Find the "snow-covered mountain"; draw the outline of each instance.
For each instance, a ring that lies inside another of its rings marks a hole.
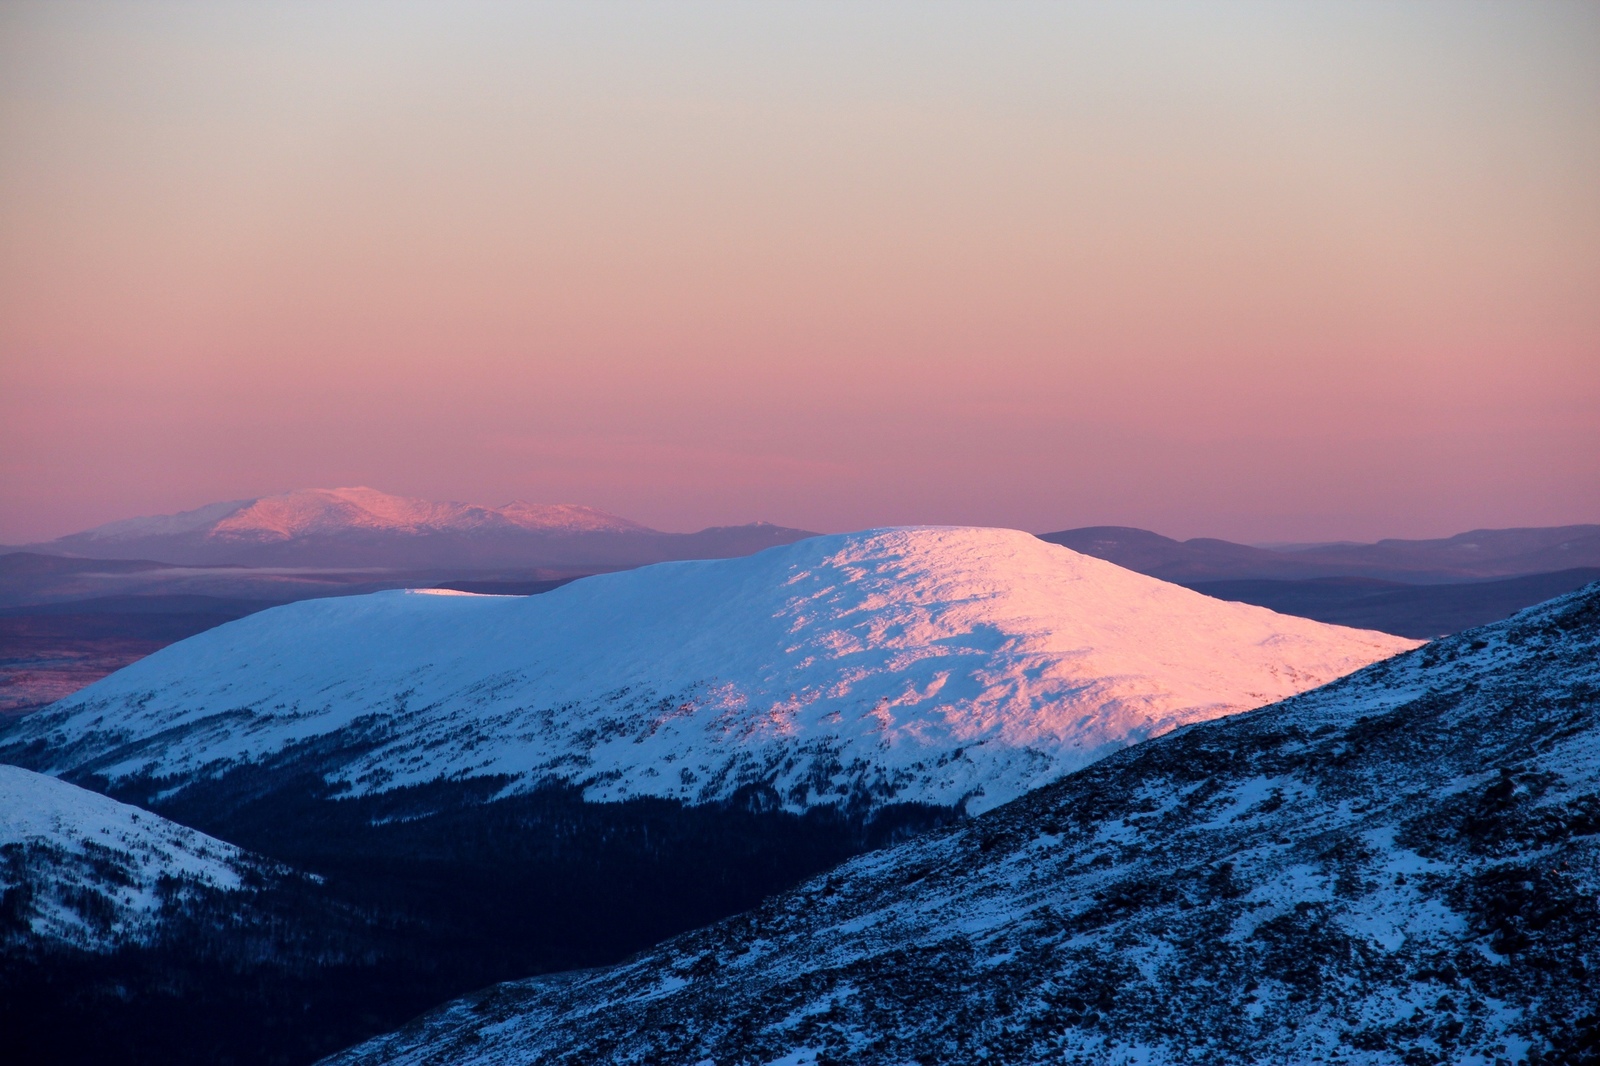
[[[244,874],[261,874],[262,863],[233,846],[139,809],[57,779],[0,763],[0,951],[22,943],[32,951],[41,946],[67,946],[100,953],[148,940],[177,897],[200,888],[229,892],[242,888]]]
[[[512,1063],[686,1066],[948,1063],[1592,1063],[1600,1041],[1595,992],[1600,976],[1600,584],[1497,623],[1445,639],[1267,709],[1197,726],[1121,753],[976,819],[852,861],[744,915],[675,939],[616,967],[505,984],[442,1009],[396,1033],[329,1060],[339,1066]]]
[[[1013,531],[922,527],[815,538],[743,559],[673,563],[589,578],[533,598],[399,592],[298,603],[253,615],[171,646],[12,726],[0,754],[49,772],[96,778],[112,788],[137,780],[159,781],[164,794],[242,767],[284,764],[296,773],[315,772],[355,797],[443,780],[496,779],[502,796],[558,781],[581,787],[590,801],[654,796],[692,804],[719,802],[757,785],[790,811],[840,803],[858,810],[905,802],[977,811],[997,805],[1129,744],[1185,724],[1243,711],[1319,685],[1413,646],[1416,641],[1326,625],[1205,597]]]
[[[178,514],[125,519],[54,540],[35,549],[106,558],[148,558],[176,564],[295,564],[316,566],[549,565],[628,566],[668,559],[739,555],[798,539],[807,533],[764,524],[710,529],[694,534],[667,534],[592,507],[572,504],[543,505],[517,501],[498,508],[400,497],[364,487],[303,490],[260,498],[220,502]]]

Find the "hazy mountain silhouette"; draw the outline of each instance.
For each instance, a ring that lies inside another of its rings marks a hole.
[[[1600,524],[1556,527],[1479,530],[1435,540],[1386,539],[1372,544],[1338,544],[1291,550],[1260,548],[1208,537],[1180,541],[1145,530],[1130,527],[1094,526],[1041,534],[1041,538],[1149,575],[1184,584],[1202,581],[1254,579],[1291,580],[1337,577],[1357,577],[1417,584],[1447,583],[1600,566]]]

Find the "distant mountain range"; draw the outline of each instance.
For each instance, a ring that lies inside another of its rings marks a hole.
[[[517,595],[546,591],[576,577],[672,559],[734,557],[805,538],[806,531],[759,524],[666,534],[587,506],[514,503],[500,509],[411,499],[360,489],[315,490],[215,504],[178,515],[125,520],[0,556],[0,715],[23,712],[53,701],[171,642],[270,606],[310,598],[412,587]],[[1325,622],[1427,639],[1505,618],[1517,610],[1600,578],[1600,525],[1481,531],[1439,540],[1263,548],[1204,538],[1180,542],[1142,529],[1093,527],[1042,534],[1043,539],[1209,595]]]
[[[542,566],[612,569],[675,559],[732,557],[797,540],[812,534],[765,523],[710,528],[689,534],[664,533],[591,507],[570,504],[544,505],[516,502],[500,507],[435,502],[391,495],[364,487],[304,490],[274,496],[217,503],[178,514],[122,520],[25,548],[34,552],[111,559],[153,560],[170,564],[392,568]]]
[[[674,559],[734,557],[816,534],[766,523],[710,528],[694,533],[666,533],[584,505],[515,502],[499,507],[420,500],[357,487],[304,490],[267,497],[221,502],[177,514],[126,519],[23,548],[34,553],[205,566],[227,565],[405,569],[537,567],[615,569]],[[1094,526],[1040,534],[1041,539],[1180,585],[1225,580],[1299,580],[1352,577],[1412,584],[1454,583],[1600,566],[1600,524],[1557,527],[1478,530],[1443,539],[1267,548],[1204,537],[1180,541],[1134,527]]]
[[[1178,541],[1145,530],[1123,527],[1092,527],[1042,534],[1043,539],[1218,598],[1249,603],[1326,622],[1420,638],[1441,636],[1506,618],[1516,611],[1600,579],[1600,524],[1563,527],[1479,530],[1437,540],[1386,540],[1371,544],[1340,544],[1291,549],[1266,549],[1207,538]]]
[[[1340,544],[1290,550],[1259,548],[1208,537],[1179,541],[1137,528],[1109,526],[1087,527],[1042,534],[1041,538],[1161,579],[1187,585],[1210,581],[1255,579],[1292,580],[1353,577],[1416,584],[1451,583],[1600,566],[1600,524],[1553,527],[1477,530],[1437,540],[1388,539],[1369,544]]]

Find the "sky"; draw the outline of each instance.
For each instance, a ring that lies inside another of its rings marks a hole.
[[[434,499],[588,503],[670,531],[761,519],[825,532],[908,523],[964,523],[1048,530],[1106,523],[1255,542],[1442,536],[1472,528],[1600,521],[1600,4],[918,4],[40,3],[0,2],[0,542],[23,544],[111,520],[308,487],[360,485]]]

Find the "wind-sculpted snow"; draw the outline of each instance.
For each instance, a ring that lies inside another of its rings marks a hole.
[[[158,816],[67,783],[13,766],[0,765],[0,947],[20,938],[34,944],[62,944],[99,952],[142,939],[175,895],[198,886],[225,891],[241,887],[240,873],[256,863],[235,847]]]
[[[615,968],[500,985],[332,1060],[338,1064],[751,1066],[784,1064],[1151,1063],[1592,1063],[1600,1028],[1600,584],[1494,625],[1449,638],[1268,709],[1200,726],[1130,749],[977,819],[852,861],[744,915],[680,937]]]
[[[6,739],[5,756],[50,772],[184,783],[246,764],[291,757],[362,794],[437,780],[504,775],[516,792],[554,779],[585,786],[590,800],[652,795],[696,804],[723,799],[745,786],[772,787],[789,810],[842,802],[861,808],[894,801],[984,810],[1127,745],[1181,725],[1242,711],[1310,688],[1416,645],[1402,638],[1335,627],[1204,597],[1013,531],[923,528],[813,538],[743,559],[665,564],[586,579],[535,598],[397,593],[299,603],[258,614],[174,645],[21,722]]]

